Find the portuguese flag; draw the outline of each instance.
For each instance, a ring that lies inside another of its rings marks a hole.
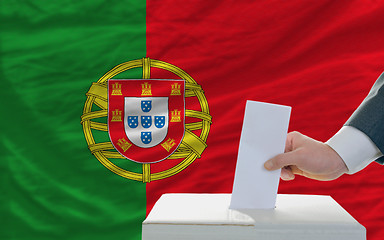
[[[384,69],[384,4],[376,3],[367,4],[363,1],[280,1],[202,1],[146,0],[114,1],[98,0],[78,1],[2,0],[0,4],[0,58],[1,128],[0,132],[1,202],[0,239],[137,239],[141,239],[141,224],[158,198],[164,193],[231,193],[238,147],[246,99],[293,106],[289,131],[296,130],[324,142],[334,135],[364,98],[376,79]],[[110,141],[107,122],[107,81],[111,79],[185,79],[185,133],[181,144],[171,156],[159,163],[139,163],[128,160],[117,153]],[[384,234],[384,185],[382,180],[384,168],[375,162],[355,175],[346,175],[331,182],[320,182],[299,177],[291,182],[281,182],[279,193],[330,195],[367,229],[368,240],[380,240]]]

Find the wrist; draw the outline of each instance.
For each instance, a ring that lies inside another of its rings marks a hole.
[[[325,143],[326,148],[327,147],[330,154],[330,162],[331,160],[334,166],[333,169],[333,173],[332,171],[331,175],[334,175],[330,178],[335,179],[342,175],[346,173],[348,173],[349,170],[346,164],[342,158],[332,147]]]

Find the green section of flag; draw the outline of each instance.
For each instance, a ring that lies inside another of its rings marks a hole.
[[[109,171],[88,150],[80,120],[86,98],[85,94],[93,82],[97,81],[102,75],[116,65],[130,60],[143,58],[146,54],[145,37],[145,1],[101,1],[97,0],[79,1],[9,1],[0,1],[0,128],[1,206],[0,239],[141,239],[141,222],[145,219],[146,205],[146,197],[145,184],[123,178]],[[131,162],[122,164],[132,172],[141,172],[141,165]],[[126,78],[142,78],[140,69],[124,73]]]

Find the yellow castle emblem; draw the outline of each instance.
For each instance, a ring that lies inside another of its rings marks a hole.
[[[168,152],[172,149],[172,147],[176,144],[174,139],[169,138],[168,140],[161,144],[164,149]]]
[[[121,84],[116,83],[112,85],[112,91],[111,95],[122,95],[121,88]]]
[[[171,112],[171,118],[170,122],[181,122],[181,118],[180,114],[182,112],[176,109],[172,111]]]
[[[169,94],[174,96],[177,95],[181,95],[181,91],[180,90],[181,84],[175,83],[176,84],[171,84],[171,88],[172,88],[171,90],[171,94]]]
[[[152,96],[151,84],[147,83],[149,82],[143,82],[145,83],[141,84],[142,86],[142,92],[141,96]]]
[[[112,122],[121,122],[122,120],[122,116],[121,118],[122,111],[119,111],[119,109],[114,109],[116,110],[112,111],[112,116],[113,114],[111,121]]]
[[[122,138],[120,139],[119,139],[117,144],[118,144],[121,149],[125,152],[133,145],[129,143],[126,139]]]

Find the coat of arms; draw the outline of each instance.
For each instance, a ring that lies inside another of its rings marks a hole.
[[[148,58],[143,58],[122,63],[114,67],[103,75],[97,82],[93,82],[86,94],[87,98],[85,102],[81,122],[88,148],[101,164],[114,173],[122,177],[136,181],[149,182],[170,177],[182,171],[202,155],[207,146],[206,142],[210,129],[212,116],[210,115],[208,103],[202,88],[190,75],[180,68],[169,63]],[[123,72],[142,68],[142,79],[115,79],[113,78]],[[158,79],[152,77],[157,75],[159,69],[168,79]],[[126,158],[133,161],[120,161]],[[176,80],[171,78],[176,76]]]

